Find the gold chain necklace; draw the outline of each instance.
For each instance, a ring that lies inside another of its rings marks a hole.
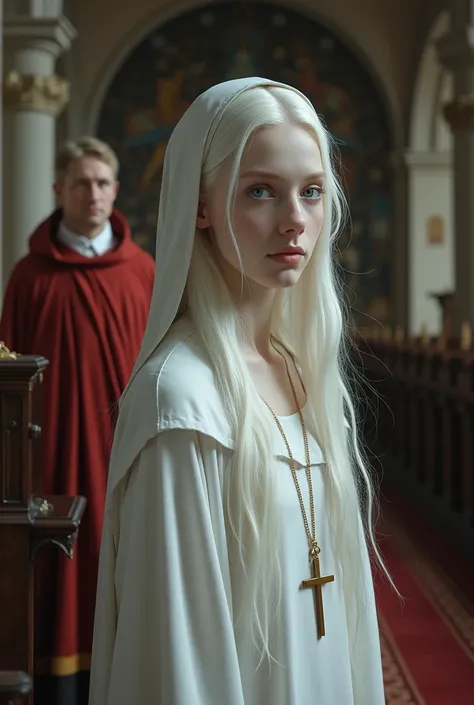
[[[275,351],[283,358],[293,397],[301,423],[305,452],[305,469],[309,491],[311,527],[310,528],[302,494],[297,475],[295,461],[286,435],[278,417],[268,403],[263,400],[272,415],[286,446],[290,463],[290,467],[302,514],[305,529],[309,545],[309,559],[311,567],[312,577],[302,581],[300,588],[313,588],[317,621],[318,638],[325,636],[325,627],[323,603],[322,588],[324,584],[334,581],[334,575],[321,576],[319,559],[320,549],[316,539],[314,496],[312,482],[309,443],[304,419],[290,372],[286,356],[278,350],[272,339],[271,344]]]

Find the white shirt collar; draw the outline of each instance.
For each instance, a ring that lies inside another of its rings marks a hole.
[[[115,237],[109,220],[108,219],[103,228],[99,234],[91,239],[75,233],[71,230],[61,221],[58,230],[57,237],[60,242],[67,247],[85,256],[90,258],[104,255],[116,245],[117,238]]]

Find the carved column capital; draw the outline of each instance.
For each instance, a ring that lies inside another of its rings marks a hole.
[[[22,110],[29,110],[47,113],[55,117],[59,115],[68,103],[70,94],[69,83],[66,79],[55,75],[47,76],[31,74],[23,74],[16,71],[9,71],[4,78],[3,91],[3,104],[5,109]]]
[[[443,108],[443,113],[445,118],[453,131],[465,131],[469,130],[474,131],[474,94],[470,94],[460,96],[448,103]]]

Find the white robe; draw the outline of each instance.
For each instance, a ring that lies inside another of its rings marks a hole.
[[[326,636],[318,640],[313,591],[299,588],[302,580],[310,576],[307,540],[285,446],[276,426],[274,469],[278,476],[278,500],[282,514],[280,555],[282,567],[282,599],[279,614],[271,626],[271,650],[277,663],[258,665],[260,658],[248,630],[233,628],[233,592],[238,589],[239,572],[229,565],[223,502],[224,471],[233,448],[210,368],[184,322],[175,326],[167,341],[139,373],[126,399],[119,428],[128,430],[129,443],[115,448],[112,462],[121,463],[123,479],[114,491],[103,533],[94,637],[90,705],[385,705],[378,631],[368,554],[360,556],[366,571],[368,603],[359,632],[360,646],[355,657],[359,686],[355,688],[351,674],[346,614],[339,568],[333,552],[325,508],[324,457],[314,437],[310,439],[317,536],[321,549],[321,572],[334,575],[336,579],[323,587]],[[308,489],[304,469],[305,458],[300,421],[297,415],[280,418],[295,457],[305,504],[309,515]]]

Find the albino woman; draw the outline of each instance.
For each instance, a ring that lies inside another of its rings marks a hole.
[[[111,460],[98,589],[91,683],[91,705],[384,705],[378,629],[367,543],[378,557],[372,535],[372,490],[357,447],[355,413],[345,384],[344,325],[332,263],[334,239],[343,219],[342,198],[331,164],[330,139],[308,99],[292,87],[259,78],[247,78],[216,85],[196,99],[177,126],[167,148],[159,208],[155,286],[145,338],[130,382],[122,398]]]

